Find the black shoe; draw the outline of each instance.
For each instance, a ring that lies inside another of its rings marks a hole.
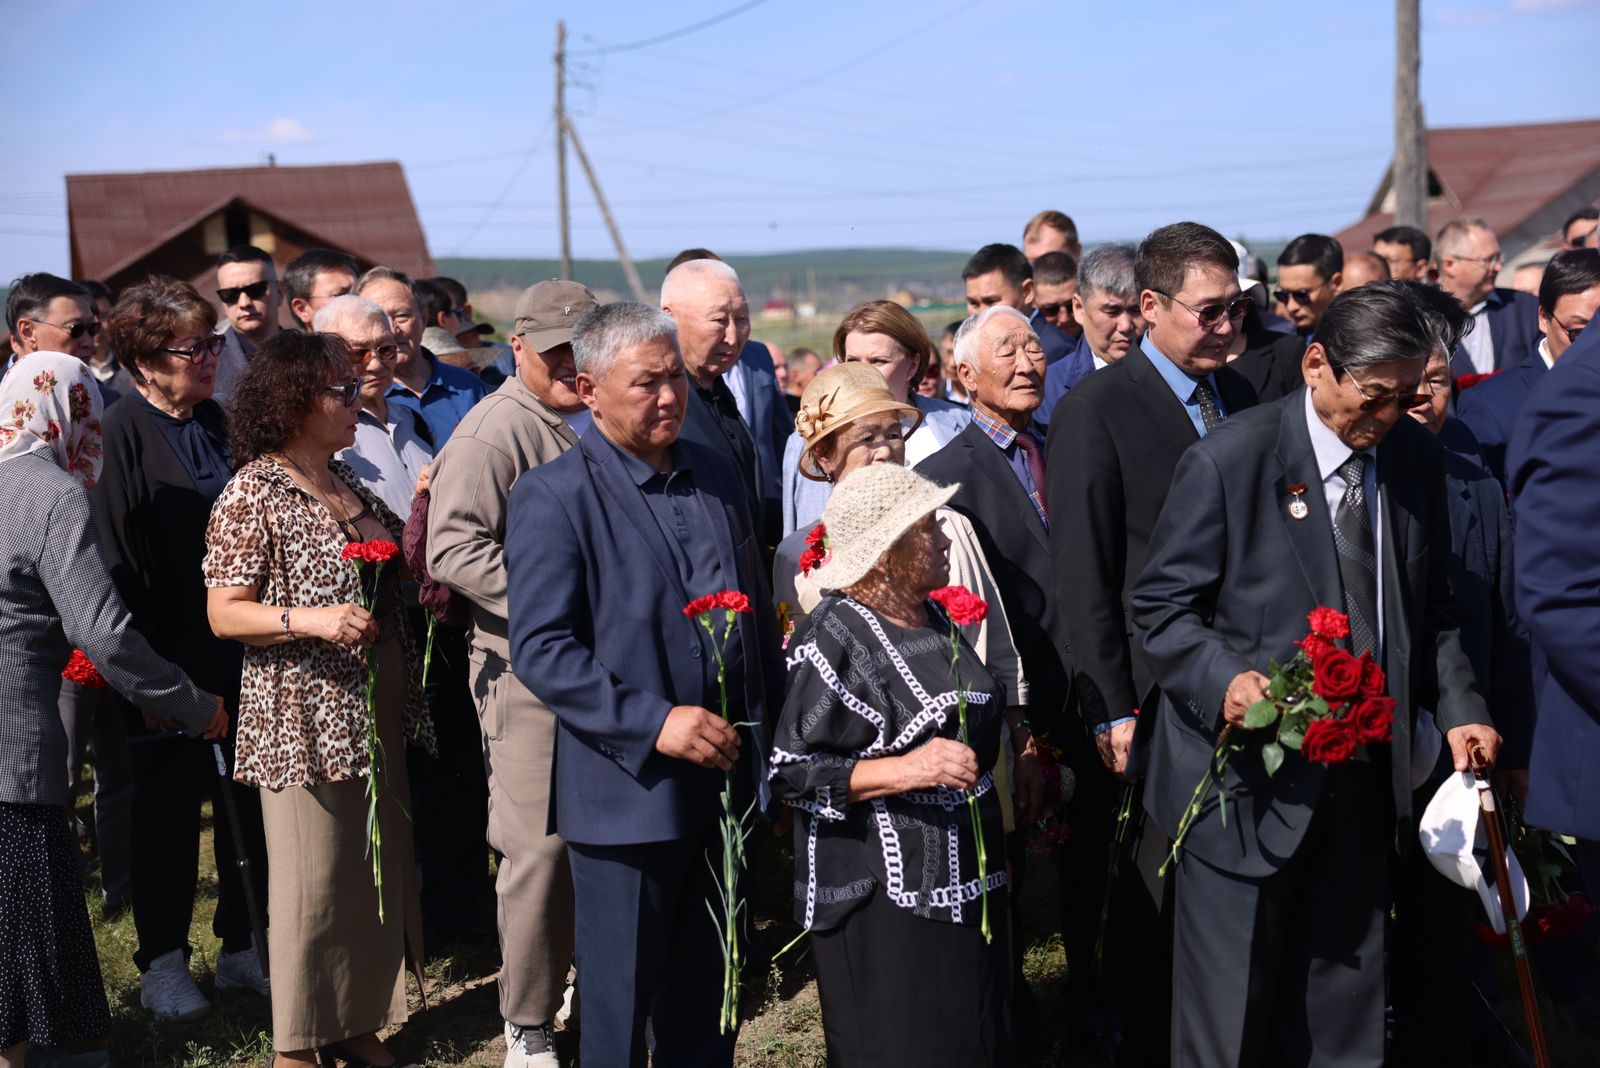
[[[340,1043],[333,1043],[318,1049],[318,1059],[323,1068],[337,1068],[338,1062],[342,1061],[347,1068],[420,1068],[420,1066],[410,1063],[402,1064],[397,1057],[385,1065],[377,1065],[351,1053]]]

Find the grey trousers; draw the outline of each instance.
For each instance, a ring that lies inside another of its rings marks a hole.
[[[133,775],[122,698],[111,688],[87,688],[63,678],[57,707],[67,738],[67,775],[69,798],[75,798],[81,785],[86,751],[94,755],[93,806],[96,845],[100,860],[102,891],[107,901],[126,903],[131,900]]]
[[[486,761],[489,778],[488,842],[501,856],[496,883],[498,929],[502,960],[499,978],[501,1017],[519,1027],[552,1023],[562,1002],[566,978],[573,958],[575,932],[572,879],[565,842],[547,831],[556,718],[512,673],[508,663],[474,645],[471,655],[472,686],[486,743]]]

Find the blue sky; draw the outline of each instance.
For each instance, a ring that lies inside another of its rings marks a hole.
[[[0,279],[34,269],[67,270],[64,174],[257,164],[271,151],[282,165],[400,159],[435,255],[553,256],[557,250],[551,110],[554,21],[565,16],[572,50],[569,106],[635,256],[706,244],[728,254],[848,246],[970,249],[992,240],[1018,240],[1022,221],[1045,206],[1072,213],[1087,241],[1134,237],[1182,216],[1262,239],[1337,228],[1358,217],[1388,161],[1392,136],[1393,0],[1351,0],[1332,4],[1131,2],[770,0],[706,29],[651,48],[581,54],[666,33],[736,7],[737,0],[593,0],[580,4],[474,2],[341,5],[295,1],[249,5],[2,0],[8,32],[9,149],[0,155]],[[1431,125],[1512,123],[1600,117],[1600,0],[1425,0],[1422,85]],[[610,243],[575,160],[572,164],[575,254],[609,257]]]

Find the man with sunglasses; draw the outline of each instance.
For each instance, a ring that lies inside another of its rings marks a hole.
[[[223,403],[227,400],[256,348],[280,328],[278,319],[281,297],[275,265],[269,253],[253,245],[240,245],[229,249],[220,256],[216,264],[217,296],[223,306],[227,322],[216,331],[224,337],[224,347],[219,357],[214,398]]]
[[[4,367],[8,371],[17,360],[35,352],[59,352],[76,357],[90,365],[96,349],[96,340],[103,327],[87,289],[73,281],[43,272],[22,276],[12,282],[6,303],[6,323],[11,335],[13,354]],[[122,394],[96,379],[104,407],[121,398]]]
[[[1457,401],[1457,414],[1478,440],[1485,466],[1505,484],[1505,453],[1519,414],[1535,386],[1600,311],[1600,249],[1581,249],[1562,252],[1554,257],[1546,269],[1538,297],[1538,322],[1545,335],[1522,363],[1462,391]]]
[[[1497,237],[1481,217],[1467,216],[1450,221],[1441,228],[1434,241],[1434,259],[1440,287],[1453,296],[1476,322],[1452,356],[1452,367],[1457,376],[1468,373],[1487,374],[1518,365],[1533,354],[1539,337],[1538,301],[1531,295],[1495,285],[1504,260]]]
[[[1340,291],[1343,278],[1344,253],[1339,243],[1326,235],[1312,233],[1298,236],[1289,243],[1278,257],[1278,287],[1274,292],[1275,299],[1285,307],[1297,333],[1308,343],[1313,337],[1319,318]]]
[[[1104,891],[1105,858],[1120,807],[1121,785],[1142,777],[1155,708],[1153,676],[1130,640],[1128,593],[1144,562],[1149,537],[1182,452],[1230,417],[1256,404],[1256,394],[1244,378],[1226,364],[1249,302],[1238,283],[1238,257],[1231,243],[1210,227],[1185,221],[1155,230],[1139,245],[1130,279],[1137,312],[1149,331],[1116,362],[1087,376],[1065,395],[1050,418],[1046,466],[1050,499],[1058,503],[1049,532],[1054,585],[1072,651],[1076,705],[1094,744],[1068,756],[1077,776],[1070,877],[1064,879],[1067,953],[1080,961],[1093,952]],[[1152,878],[1165,844],[1144,832],[1142,815],[1129,831],[1129,858],[1119,868],[1104,950],[1104,980],[1092,981],[1086,971],[1073,985],[1079,1026],[1092,1032],[1122,1028],[1126,1064],[1165,1064],[1169,982],[1159,883]]]
[[[1567,249],[1600,248],[1600,207],[1588,205],[1572,213],[1565,222],[1562,229],[1563,246]]]
[[[1246,748],[1225,767],[1220,794],[1191,825],[1175,870],[1172,1063],[1189,1065],[1381,1065],[1385,1058],[1385,924],[1391,851],[1418,849],[1412,802],[1413,727],[1419,706],[1430,706],[1451,766],[1465,772],[1475,746],[1493,763],[1501,744],[1462,647],[1450,584],[1451,533],[1441,445],[1409,415],[1438,337],[1427,309],[1405,283],[1379,282],[1340,294],[1325,311],[1302,363],[1307,388],[1236,417],[1225,433],[1208,435],[1182,456],[1131,599],[1135,636],[1162,692],[1144,802],[1154,824],[1174,835],[1198,783],[1210,772],[1221,732],[1229,727]],[[1270,777],[1253,734],[1243,729],[1245,711],[1265,696],[1269,663],[1288,663],[1319,605],[1343,610],[1350,620],[1349,653],[1369,653],[1385,671],[1387,695],[1395,701],[1391,741],[1366,745],[1367,759],[1325,766],[1290,750]]]

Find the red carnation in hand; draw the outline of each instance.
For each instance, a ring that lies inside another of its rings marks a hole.
[[[1310,634],[1298,644],[1313,664],[1320,662],[1329,652],[1335,651],[1337,647],[1329,639],[1315,633]]]
[[[400,553],[399,546],[391,541],[379,539],[375,540],[348,543],[341,552],[341,559],[346,561],[359,560],[370,563],[382,564],[391,560]]]
[[[949,586],[934,591],[929,595],[931,599],[942,607],[953,622],[960,626],[976,625],[986,619],[988,612],[988,603],[965,587],[959,586]]]
[[[1362,663],[1349,653],[1341,649],[1333,648],[1314,663],[1313,691],[1331,706],[1351,699],[1359,693],[1363,675]]]
[[[821,549],[827,549],[827,535],[824,523],[818,523],[807,535],[805,542],[808,548]]]
[[[1378,696],[1367,696],[1352,704],[1344,718],[1355,732],[1357,741],[1363,744],[1385,743],[1391,741],[1396,702],[1393,698]]]
[[[83,651],[74,649],[65,668],[62,672],[62,678],[88,688],[105,688],[109,685]]]
[[[1308,614],[1309,625],[1312,633],[1327,639],[1339,639],[1347,637],[1350,632],[1347,615],[1328,607],[1319,606]]]
[[[341,553],[341,560],[346,561],[359,560],[364,559],[363,549],[365,543],[357,542],[350,542],[345,545]]]
[[[812,570],[826,562],[829,555],[825,525],[819,522],[808,534],[805,541],[807,547],[800,557],[798,563],[799,572],[803,575],[809,575]]]
[[[1386,689],[1386,677],[1384,671],[1372,658],[1370,653],[1363,653],[1360,659],[1362,674],[1359,692],[1362,697],[1371,698],[1383,697]]]
[[[1301,752],[1307,760],[1328,765],[1344,763],[1353,758],[1358,742],[1356,732],[1347,720],[1332,718],[1315,719],[1307,728],[1303,740]]]
[[[747,595],[735,590],[723,590],[694,599],[683,609],[683,613],[690,618],[698,618],[718,609],[724,609],[738,613],[747,613],[751,611],[751,604]]]

